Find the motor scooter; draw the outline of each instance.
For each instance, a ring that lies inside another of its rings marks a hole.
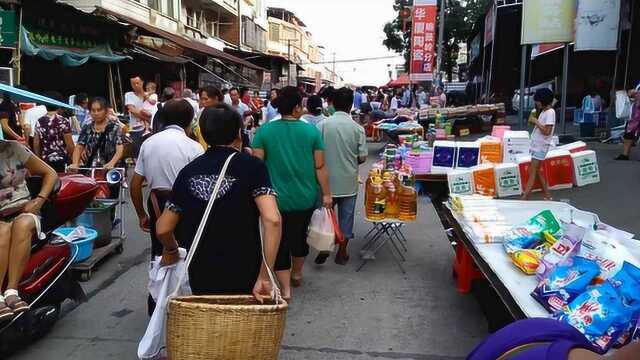
[[[78,246],[65,241],[52,231],[81,214],[92,202],[99,188],[95,180],[85,176],[75,174],[60,177],[50,197],[41,210],[42,230],[47,237],[41,241],[36,235],[32,241],[31,255],[18,287],[19,294],[30,306],[29,310],[14,317],[10,322],[0,323],[0,357],[17,349],[41,337],[49,331],[60,315],[62,303],[68,299],[80,302],[86,301],[86,296],[80,285],[72,276],[70,268],[78,253]],[[34,177],[28,179],[28,187],[33,197],[38,194],[42,183],[41,178]],[[4,292],[3,282],[0,278],[0,286]]]

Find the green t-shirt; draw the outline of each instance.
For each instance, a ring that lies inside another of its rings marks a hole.
[[[314,154],[315,150],[324,150],[324,144],[320,133],[316,127],[302,121],[284,120],[278,120],[267,123],[259,128],[254,138],[252,148],[261,149],[265,152],[265,162],[273,185],[278,195],[277,201],[280,210],[286,212],[307,210],[315,207],[319,197],[319,187],[316,177]]]

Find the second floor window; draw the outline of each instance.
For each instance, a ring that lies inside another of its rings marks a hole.
[[[269,27],[269,37],[270,41],[279,41],[280,39],[280,28],[279,24],[277,24],[271,23]]]

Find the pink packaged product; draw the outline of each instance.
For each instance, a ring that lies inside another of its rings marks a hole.
[[[587,230],[575,224],[570,224],[562,223],[563,232],[563,236],[554,243],[549,249],[548,253],[545,254],[541,260],[536,273],[537,278],[541,280],[547,277],[550,272],[558,265],[566,265],[577,252],[580,244]]]

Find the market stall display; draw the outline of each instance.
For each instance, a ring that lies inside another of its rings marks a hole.
[[[506,117],[505,107],[504,103],[500,103],[496,104],[486,104],[470,105],[458,107],[440,108],[422,108],[419,113],[421,119],[426,120],[435,119],[438,114],[445,116],[450,119],[455,118],[462,118],[474,116],[494,116],[496,119],[496,123],[504,122],[504,118]]]
[[[373,165],[365,182],[365,220],[372,224],[372,228],[365,237],[365,244],[360,251],[363,261],[356,271],[361,270],[368,261],[375,259],[375,254],[386,245],[390,245],[390,250],[403,274],[405,270],[402,264],[405,259],[403,251],[407,252],[406,239],[402,232],[402,228],[406,223],[415,221],[417,217],[417,193],[414,187],[415,182],[413,171],[410,165],[403,161],[401,150],[408,151],[405,147],[398,148],[394,145],[387,145],[381,155],[381,160]]]
[[[470,290],[467,283],[478,276],[477,271],[489,280],[512,315],[517,319],[537,317],[550,317],[572,325],[581,332],[603,353],[612,348],[624,345],[634,336],[640,336],[637,328],[640,311],[640,242],[633,239],[633,235],[611,227],[601,222],[596,214],[579,210],[565,203],[539,201],[529,202],[497,200],[476,195],[468,196],[453,195],[449,201],[447,215],[460,241],[453,270],[458,274],[458,290]],[[473,265],[463,269],[458,265],[465,256],[473,261]]]

